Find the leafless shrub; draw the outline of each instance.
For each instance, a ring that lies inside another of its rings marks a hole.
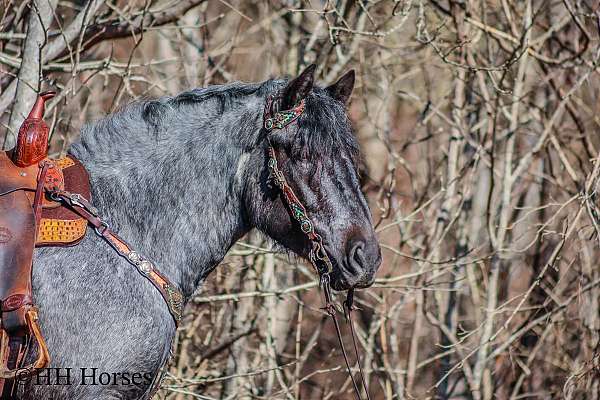
[[[254,80],[297,72],[302,65],[317,63],[321,83],[330,83],[349,68],[356,68],[359,78],[350,109],[364,151],[364,178],[384,252],[384,266],[374,287],[359,294],[359,337],[373,398],[388,399],[432,398],[507,399],[534,398],[599,399],[600,271],[595,263],[600,255],[597,191],[600,170],[599,109],[600,10],[593,0],[552,0],[240,1],[0,0],[0,121],[5,130],[5,149],[13,146],[15,133],[41,85],[59,89],[60,94],[46,112],[52,123],[52,153],[64,153],[84,122],[96,119],[135,98],[176,93],[184,89],[237,79]],[[189,308],[160,397],[179,400],[197,398],[341,399],[352,396],[330,323],[324,316],[314,277],[307,266],[271,252],[261,237],[252,235],[234,247],[225,263],[212,274]]]

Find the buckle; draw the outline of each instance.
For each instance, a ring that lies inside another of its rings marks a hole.
[[[95,232],[100,236],[104,236],[105,232],[109,229],[110,229],[110,225],[105,221],[100,221],[100,224],[102,224],[98,227],[94,227]]]

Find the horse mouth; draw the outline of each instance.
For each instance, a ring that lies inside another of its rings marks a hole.
[[[352,289],[366,289],[372,286],[374,282],[374,278],[370,279],[367,281],[358,281],[351,284],[346,277],[342,274],[333,274],[331,281],[331,288],[336,291],[346,291]]]
[[[365,289],[373,285],[374,281],[374,275],[370,277],[366,280],[358,278],[350,273],[336,258],[329,256],[332,264],[331,283],[331,288],[336,291],[346,291],[352,289]],[[332,254],[327,249],[328,254]]]

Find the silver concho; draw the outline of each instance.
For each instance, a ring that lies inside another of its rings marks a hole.
[[[307,219],[305,219],[301,221],[301,229],[304,233],[308,233],[312,232],[313,229],[311,221]]]
[[[153,267],[151,262],[147,260],[144,260],[140,262],[139,267],[140,271],[146,274],[150,273]]]
[[[130,261],[136,265],[137,265],[141,262],[141,258],[139,254],[137,252],[133,251],[132,251],[127,256]]]

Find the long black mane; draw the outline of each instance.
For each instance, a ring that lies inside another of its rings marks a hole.
[[[156,132],[164,130],[173,114],[180,115],[187,106],[212,115],[216,112],[222,114],[229,110],[242,106],[246,102],[248,96],[253,96],[263,99],[285,86],[287,80],[275,80],[271,79],[261,83],[246,83],[238,82],[195,89],[181,93],[175,96],[169,96],[156,99],[140,101],[129,106],[121,111],[126,114],[138,108],[144,121]],[[312,92],[305,100],[306,105],[304,114],[299,118],[299,128],[293,149],[292,157],[299,159],[312,159],[331,156],[337,152],[347,152],[355,161],[359,153],[359,146],[355,136],[352,132],[350,122],[346,115],[343,104],[330,97],[323,89],[315,87]],[[106,118],[119,118],[122,114],[118,113]],[[248,118],[255,120],[258,115],[253,118],[248,114]]]

